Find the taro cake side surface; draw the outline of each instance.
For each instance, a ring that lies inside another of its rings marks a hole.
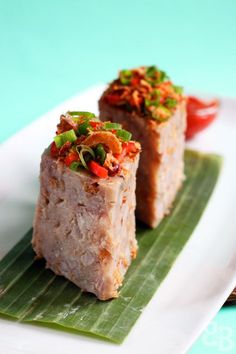
[[[54,143],[42,154],[40,178],[40,192],[34,220],[33,247],[38,257],[46,259],[46,266],[57,274],[62,275],[76,284],[83,290],[94,293],[99,299],[104,300],[118,296],[118,290],[122,283],[124,275],[137,251],[137,243],[135,237],[135,221],[134,212],[136,204],[135,196],[136,174],[139,157],[139,145],[132,141],[133,152],[123,156],[118,169],[113,158],[112,148],[116,148],[110,143],[114,141],[122,154],[122,142],[112,133],[106,130],[104,135],[103,126],[96,126],[96,121],[81,119],[73,129],[77,132],[85,121],[89,125],[87,135],[83,135],[82,142],[79,135],[72,143],[69,139],[57,147]],[[64,120],[62,116],[60,128],[67,129],[73,127],[73,121]],[[88,170],[81,165],[81,152],[82,154]],[[107,155],[101,160],[101,151]],[[68,129],[58,135],[68,134]],[[91,148],[94,153],[90,157],[89,152]],[[90,124],[97,129],[90,130]],[[107,171],[107,175],[102,174],[105,170]],[[67,126],[69,121],[72,126]],[[96,150],[98,146],[100,150]]]
[[[186,120],[186,105],[184,96],[182,95],[181,88],[172,84],[161,71],[154,67],[143,67],[129,71],[121,72],[119,78],[113,82],[103,94],[99,101],[100,119],[120,122],[124,128],[132,132],[133,138],[141,143],[142,150],[137,175],[137,186],[136,191],[137,205],[136,214],[139,219],[147,224],[151,227],[156,227],[165,215],[168,214],[177,193],[184,179],[184,155]]]

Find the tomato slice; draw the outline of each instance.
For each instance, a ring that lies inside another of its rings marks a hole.
[[[65,161],[66,166],[70,166],[72,162],[77,161],[79,161],[79,157],[77,153],[75,151],[71,151],[65,158],[64,163]]]
[[[219,106],[219,102],[216,98],[209,101],[204,101],[198,98],[190,95],[187,99],[187,124],[186,139],[190,139],[196,134],[206,128],[216,117],[218,112]]]
[[[107,178],[108,176],[108,170],[100,165],[96,162],[92,160],[90,161],[89,161],[87,165],[88,165],[90,171],[95,175],[101,178]]]

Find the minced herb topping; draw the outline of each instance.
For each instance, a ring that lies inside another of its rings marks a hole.
[[[102,122],[97,119],[93,113],[78,111],[72,111],[60,116],[60,122],[57,126],[56,136],[50,146],[50,151],[51,157],[55,158],[63,162],[72,170],[77,171],[84,169],[101,178],[105,178],[109,176],[113,176],[120,173],[122,169],[122,163],[125,157],[134,158],[136,154],[140,151],[140,144],[131,140],[131,133],[123,129],[119,123],[106,122]]]
[[[168,120],[177,107],[179,102],[184,99],[182,87],[174,85],[173,84],[166,73],[155,66],[150,66],[148,67],[141,67],[130,70],[124,70],[120,71],[119,78],[112,82],[105,95],[105,98],[110,104],[122,107],[131,112],[134,111],[145,117],[151,118],[160,122]]]

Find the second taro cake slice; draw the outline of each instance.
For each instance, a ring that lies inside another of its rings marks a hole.
[[[185,99],[182,93],[182,88],[173,84],[164,72],[154,66],[149,67],[141,67],[131,70],[125,70],[121,71],[118,78],[112,82],[108,88],[103,94],[99,101],[100,119],[105,120],[117,121],[122,124],[124,128],[132,132],[133,138],[141,143],[142,150],[137,175],[137,186],[136,191],[137,205],[136,214],[139,219],[151,227],[156,227],[161,220],[169,211],[177,193],[182,184],[184,177],[184,152],[186,121],[186,106]]]
[[[110,122],[104,123],[98,121],[93,114],[86,112],[70,112],[61,116],[54,143],[42,154],[40,177],[40,193],[35,213],[34,228],[32,244],[38,258],[45,258],[47,267],[53,270],[56,274],[64,276],[79,286],[82,290],[94,293],[99,299],[104,300],[118,296],[118,290],[122,283],[124,275],[137,251],[137,243],[135,237],[135,221],[134,212],[136,204],[135,198],[136,170],[138,165],[140,144],[130,140],[131,134]]]

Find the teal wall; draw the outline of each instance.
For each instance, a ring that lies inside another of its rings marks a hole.
[[[194,1],[188,0],[168,1],[148,0],[144,1],[114,0],[83,1],[75,0],[0,0],[0,75],[1,119],[4,123],[4,128],[0,132],[0,142],[51,108],[80,90],[100,82],[107,82],[115,76],[119,68],[131,67],[136,65],[156,63],[167,71],[175,81],[190,89],[206,91],[227,95],[236,95],[235,84],[236,80],[236,0],[202,0]],[[11,119],[6,121],[10,113]]]
[[[169,73],[174,80],[188,89],[224,95],[236,96],[236,0],[195,0],[160,1],[156,0],[113,0],[88,0],[84,1],[74,0],[0,0],[0,88],[1,118],[0,141],[3,141],[39,116],[79,91],[97,83],[110,81],[120,68],[131,67],[143,64],[157,64]],[[193,346],[192,353],[217,353],[220,347],[208,345],[203,337]],[[233,326],[235,308],[222,312],[215,318],[220,329],[226,322]],[[234,338],[236,353],[236,328],[232,327]]]

